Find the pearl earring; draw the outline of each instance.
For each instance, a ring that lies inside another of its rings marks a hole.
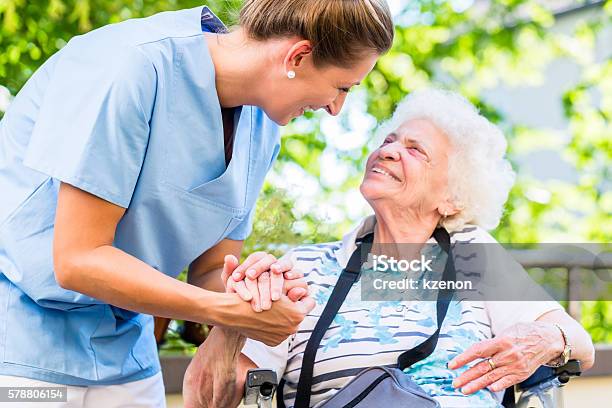
[[[443,217],[446,218],[447,218],[448,215],[446,210],[445,209]]]
[[[296,75],[295,71],[291,70],[287,72],[287,77],[290,79],[294,79]]]

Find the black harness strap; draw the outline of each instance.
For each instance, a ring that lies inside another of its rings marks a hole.
[[[371,247],[373,239],[373,233],[369,233],[357,246],[355,250],[352,254],[345,269],[341,273],[321,316],[318,321],[310,338],[305,349],[298,385],[295,408],[305,407],[309,407],[314,364],[317,350],[322,339],[344,301],[354,283],[358,280],[361,271],[361,267],[365,259],[361,259],[363,254],[367,256],[369,249],[362,251],[362,245],[367,245]]]
[[[403,370],[411,366],[417,362],[423,360],[433,353],[437,344],[442,324],[447,313],[450,302],[455,290],[447,289],[439,290],[436,304],[437,316],[437,330],[426,340],[412,349],[406,351],[398,357],[398,368]],[[434,237],[438,243],[447,254],[447,260],[442,277],[442,281],[451,282],[456,280],[456,272],[453,261],[450,243],[450,236],[446,230],[439,228],[434,231]]]

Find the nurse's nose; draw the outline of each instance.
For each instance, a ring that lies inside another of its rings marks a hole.
[[[346,92],[341,92],[336,98],[333,102],[326,107],[328,112],[333,116],[337,116],[340,112],[344,104],[347,94]]]

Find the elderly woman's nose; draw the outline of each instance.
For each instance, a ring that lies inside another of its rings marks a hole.
[[[400,160],[399,143],[388,143],[380,148],[379,152],[379,156],[384,159],[391,160]]]

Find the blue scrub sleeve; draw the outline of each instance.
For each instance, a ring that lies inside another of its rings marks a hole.
[[[230,239],[240,241],[244,240],[251,234],[252,230],[253,218],[256,211],[256,206],[254,206],[247,214],[237,227],[226,237]]]
[[[79,188],[124,208],[128,208],[142,166],[149,138],[149,124],[155,98],[157,78],[155,68],[145,55],[136,47],[119,46],[113,49],[85,41],[84,37],[76,37],[62,49],[46,90],[24,160],[26,166]]]
[[[228,238],[234,240],[244,240],[251,234],[252,230],[253,219],[256,209],[256,203],[255,203],[243,220],[227,237]],[[269,172],[277,158],[280,151],[280,145],[278,142],[274,147],[274,151],[271,159],[266,171],[266,175]]]

